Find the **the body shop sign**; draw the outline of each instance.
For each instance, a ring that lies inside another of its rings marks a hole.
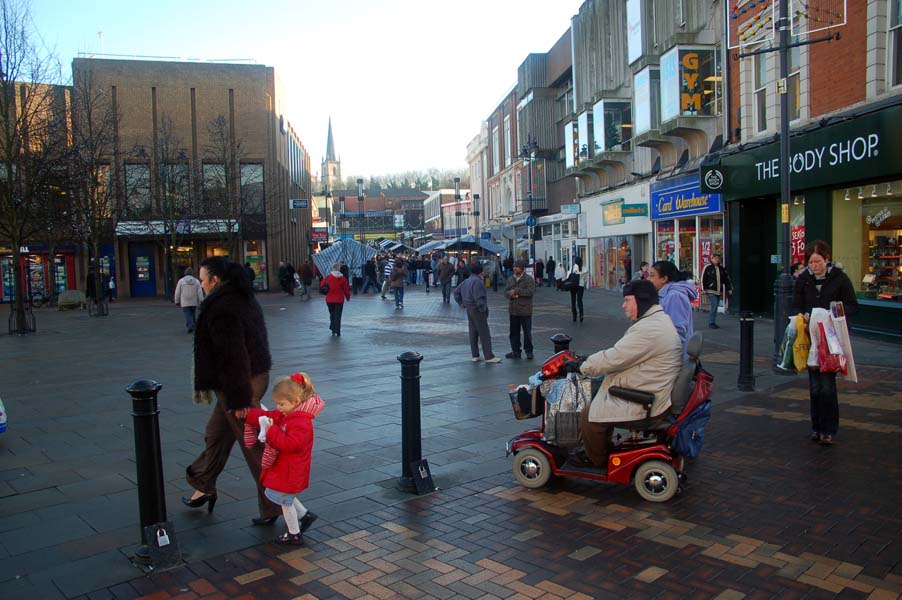
[[[720,194],[701,193],[698,177],[693,175],[676,178],[651,185],[651,219],[656,220],[704,214],[721,211],[721,198]]]
[[[792,191],[822,187],[899,174],[899,158],[902,154],[902,104],[873,113],[790,137],[789,173]],[[728,200],[778,194],[782,174],[779,158],[779,142],[766,145],[722,157],[720,163],[701,167],[700,174],[704,189],[723,192]]]

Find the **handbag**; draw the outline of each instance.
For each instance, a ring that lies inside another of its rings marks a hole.
[[[844,357],[846,362],[846,370],[843,374],[846,380],[856,383],[858,382],[857,370],[855,364],[848,327],[844,311],[844,304],[840,301],[835,302],[831,302],[831,320]]]
[[[580,277],[579,273],[573,271],[562,284],[562,289],[569,291],[570,290],[575,289],[579,287]]]
[[[329,284],[327,283],[324,283],[319,286],[320,294],[325,295],[329,294]]]

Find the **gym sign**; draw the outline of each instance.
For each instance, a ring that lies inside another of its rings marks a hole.
[[[793,192],[807,189],[846,185],[853,182],[899,175],[899,158],[902,154],[902,103],[876,112],[851,118],[792,136],[790,140],[789,173]],[[781,172],[778,141],[770,143],[739,152],[708,156],[700,169],[702,192],[722,193],[727,200],[779,195]]]

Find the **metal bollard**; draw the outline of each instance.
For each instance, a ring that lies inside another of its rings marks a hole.
[[[125,389],[131,395],[133,404],[132,411],[134,429],[141,532],[141,546],[136,552],[135,561],[150,563],[151,559],[144,527],[167,521],[163,478],[157,396],[162,384],[149,380],[138,380]]]
[[[569,350],[569,345],[572,340],[571,336],[564,333],[557,333],[550,338],[554,345],[554,353],[560,352],[564,350]]]
[[[754,348],[754,318],[751,312],[742,312],[740,318],[740,358],[739,373],[737,383],[738,389],[742,391],[754,391],[755,379],[753,368]]]
[[[402,397],[402,474],[397,483],[397,487],[403,491],[416,493],[417,489],[410,464],[421,459],[422,450],[421,445],[420,399],[420,383],[419,364],[423,360],[423,356],[415,352],[405,352],[397,357],[401,365]]]

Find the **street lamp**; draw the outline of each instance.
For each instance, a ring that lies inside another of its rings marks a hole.
[[[474,207],[473,214],[475,218],[475,233],[477,248],[479,256],[481,256],[481,234],[479,226],[479,219],[480,213],[479,206],[480,194],[474,193],[472,197],[473,199]]]
[[[533,203],[533,182],[532,178],[535,155],[538,148],[538,143],[528,133],[528,139],[527,144],[522,147],[520,157],[528,161],[528,201],[529,205],[527,221],[526,220],[528,235],[528,265],[532,265],[534,252],[533,229],[535,225],[535,219],[532,213]]]
[[[454,181],[454,197],[456,208],[455,217],[456,215],[455,226],[455,231],[460,238],[460,218],[462,214],[460,204],[461,200],[460,189],[460,178],[455,176]]]
[[[357,182],[357,197],[360,222],[360,227],[361,243],[365,243],[364,217],[364,202],[363,179],[358,177]]]

